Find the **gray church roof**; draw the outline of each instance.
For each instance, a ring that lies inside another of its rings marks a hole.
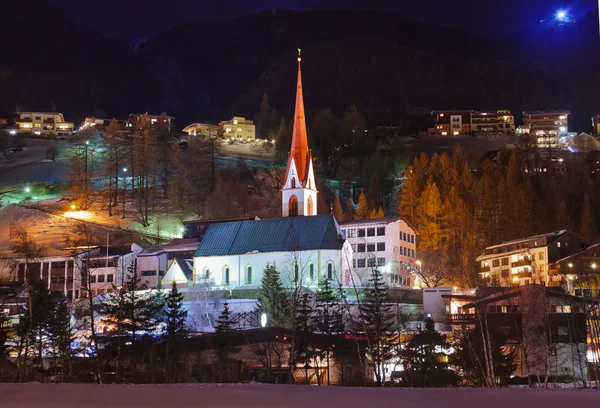
[[[223,223],[210,225],[196,252],[195,257],[236,255],[255,252],[259,253],[272,252],[287,252],[326,249],[340,250],[345,242],[337,223],[331,214],[326,215],[290,217],[273,219],[242,221]]]

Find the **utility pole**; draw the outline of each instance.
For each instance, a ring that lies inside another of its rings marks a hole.
[[[85,140],[85,164],[84,185],[84,209],[85,211],[88,207],[88,152],[89,140]]]

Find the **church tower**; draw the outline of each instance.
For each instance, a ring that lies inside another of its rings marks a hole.
[[[306,125],[302,90],[301,63],[300,49],[298,49],[298,66],[297,89],[293,131],[291,149],[288,160],[284,186],[282,190],[282,213],[283,217],[294,216],[311,216],[317,214],[317,192],[315,183],[311,152],[308,148]]]

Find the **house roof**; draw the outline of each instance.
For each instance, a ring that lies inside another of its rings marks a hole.
[[[192,280],[193,278],[193,261],[189,259],[179,258],[175,257],[174,262],[176,261],[185,276],[188,280]]]
[[[344,242],[339,226],[331,213],[327,215],[292,217],[262,220],[242,221],[214,224],[210,225],[196,252],[195,257],[234,255],[250,253],[281,252],[287,252],[326,249],[341,249]]]

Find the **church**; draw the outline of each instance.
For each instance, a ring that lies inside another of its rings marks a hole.
[[[291,150],[288,159],[284,185],[282,189],[282,218],[258,220],[244,220],[214,224],[209,227],[199,245],[193,259],[193,283],[209,282],[216,287],[235,289],[255,288],[260,286],[263,273],[267,267],[274,266],[280,273],[284,285],[291,287],[301,286],[314,288],[324,279],[332,280],[345,286],[361,285],[352,270],[353,250],[332,214],[317,215],[317,195],[312,156],[308,144],[302,87],[301,58],[299,53],[298,58],[297,89]]]

